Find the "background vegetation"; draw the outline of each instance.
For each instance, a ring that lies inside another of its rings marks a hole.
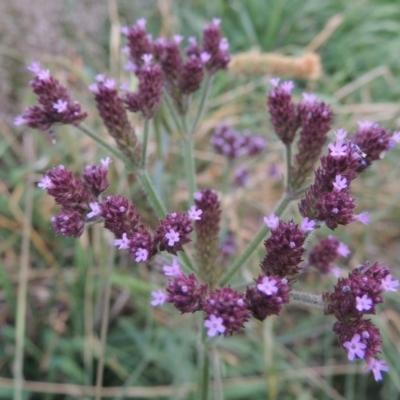
[[[156,268],[133,264],[131,260],[109,248],[103,230],[95,225],[79,240],[55,236],[48,221],[57,210],[51,198],[34,186],[43,171],[58,163],[78,172],[87,164],[96,163],[106,153],[71,127],[56,128],[56,144],[44,133],[14,129],[12,119],[32,102],[25,65],[38,59],[67,85],[90,114],[88,124],[104,133],[87,87],[97,73],[105,72],[117,77],[121,72],[117,61],[120,53],[119,28],[144,16],[149,21],[148,28],[154,35],[180,33],[185,36],[200,36],[203,25],[213,17],[219,17],[233,53],[254,50],[300,56],[334,16],[341,19],[341,23],[317,50],[323,60],[324,76],[315,83],[297,81],[297,94],[304,90],[313,90],[333,106],[336,116],[334,126],[354,130],[358,120],[371,120],[399,130],[400,56],[400,3],[395,0],[320,1],[266,0],[180,0],[84,1],[4,0],[0,3],[0,263],[0,399],[11,399],[15,362],[16,308],[25,305],[27,323],[23,356],[26,399],[93,399],[97,365],[103,354],[105,361],[103,398],[191,398],[191,383],[196,381],[196,345],[199,321],[191,316],[181,316],[169,306],[154,310],[149,304],[149,290],[166,284]],[[371,374],[365,375],[360,364],[347,362],[345,351],[338,348],[332,329],[333,319],[322,315],[320,311],[289,305],[278,318],[269,318],[265,324],[249,323],[245,333],[218,341],[219,357],[223,370],[226,399],[400,399],[400,300],[398,294],[390,295],[374,321],[381,330],[384,342],[383,353],[391,369],[382,383],[375,383]],[[224,229],[231,229],[237,236],[237,255],[258,229],[262,216],[269,213],[282,192],[282,182],[267,173],[272,162],[280,172],[284,169],[281,147],[273,136],[265,107],[266,77],[244,77],[226,73],[216,79],[208,110],[196,139],[199,185],[220,189],[226,160],[214,154],[208,140],[213,127],[223,120],[267,137],[270,149],[252,167],[251,179],[248,188],[228,190],[222,198]],[[368,210],[373,218],[369,226],[354,226],[338,229],[336,235],[352,249],[352,256],[344,268],[353,268],[365,260],[391,264],[393,274],[399,278],[400,240],[400,185],[398,177],[400,151],[398,147],[370,169],[354,188],[359,211]],[[162,151],[153,144],[150,148],[153,178],[170,208],[183,209],[187,198],[176,138],[163,132],[154,132],[161,137]],[[151,223],[154,219],[134,179],[127,175],[121,163],[115,162],[110,172],[112,184],[108,191],[131,197]],[[111,311],[107,343],[103,353],[100,335],[107,289],[104,278],[111,271]],[[311,273],[301,277],[299,286],[319,292],[334,285],[334,279]],[[259,253],[241,274],[248,282],[256,272],[264,251],[261,247]],[[26,280],[27,298],[17,298],[18,289]],[[294,205],[284,218],[297,215]],[[140,121],[135,122],[140,134]]]

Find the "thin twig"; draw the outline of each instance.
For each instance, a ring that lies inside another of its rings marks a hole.
[[[313,39],[306,47],[305,50],[308,52],[314,52],[326,42],[331,36],[337,28],[341,25],[344,20],[344,16],[341,14],[337,14],[330,18],[328,22],[321,32],[316,36]]]
[[[189,205],[193,204],[194,198],[194,194],[196,191],[196,171],[195,158],[193,152],[194,151],[193,146],[193,139],[186,136],[182,141],[182,148],[186,173],[188,192],[189,200],[188,198]]]
[[[375,79],[379,77],[388,75],[389,76],[393,76],[387,66],[382,65],[378,67],[371,70],[365,74],[359,77],[352,82],[344,86],[340,89],[334,93],[334,97],[339,100],[343,99],[353,92],[364,86]],[[394,83],[389,81],[388,83]]]
[[[135,385],[131,387],[107,387],[103,388],[103,396],[113,398],[119,395],[129,396],[131,398],[148,398],[153,399],[157,397],[165,397],[175,395],[175,398],[187,398],[188,393],[198,390],[195,382],[190,382],[179,385],[164,385],[148,387]],[[317,374],[321,377],[325,376],[351,374],[363,374],[365,366],[358,364],[343,364],[341,365],[328,365],[299,368],[295,368],[282,372],[277,372],[276,378],[280,382],[309,378],[311,374]],[[24,390],[34,393],[50,393],[55,395],[90,396],[95,396],[95,387],[72,384],[68,384],[52,383],[40,381],[24,381]],[[247,385],[261,385],[265,379],[263,376],[247,376],[244,378],[223,379],[223,386],[231,389],[242,388]],[[14,379],[0,377],[0,388],[12,388],[14,384]]]
[[[25,209],[23,222],[22,239],[22,243],[19,278],[19,282],[17,302],[16,321],[16,343],[14,369],[14,400],[22,400],[23,396],[23,392],[24,378],[23,374],[24,356],[24,344],[26,320],[26,310],[28,285],[29,265],[30,239],[30,234],[33,205],[33,194],[34,178],[33,174],[34,152],[34,145],[32,133],[28,132],[24,137],[24,141],[25,153],[27,157],[27,176],[25,202]]]
[[[198,400],[208,400],[209,385],[210,379],[210,373],[209,366],[210,362],[209,357],[207,346],[207,337],[205,327],[201,327],[201,339],[199,345],[198,353],[199,357],[199,369],[198,367],[199,375],[197,397]]]
[[[84,298],[84,330],[85,334],[84,341],[85,339],[84,358],[85,382],[92,380],[93,364],[93,350],[91,344],[92,339],[93,335],[93,323],[94,319],[93,306],[94,280],[90,273],[94,270],[93,266],[94,266],[92,255],[92,252],[87,252],[90,254],[84,259],[85,265],[85,275]],[[99,235],[99,230],[95,230],[94,235]]]
[[[274,318],[271,316],[266,319],[263,324],[263,337],[264,349],[265,371],[265,375],[268,393],[268,398],[272,400],[277,398],[278,391],[276,375],[276,371],[274,361],[275,354],[274,353],[275,345],[273,330]]]
[[[324,307],[324,303],[321,295],[292,290],[289,294],[290,295],[290,299],[294,302],[300,303],[309,306],[314,306],[312,307],[322,308]]]
[[[108,144],[108,143],[86,126],[83,123],[76,127],[82,132],[88,136],[113,155],[122,161],[128,167],[133,170],[136,170],[138,166],[136,165],[117,149],[111,145]]]
[[[214,396],[215,400],[224,400],[223,387],[221,372],[221,367],[218,354],[216,347],[216,343],[214,342],[211,349],[211,354],[210,354],[212,361],[214,376]]]
[[[100,400],[102,397],[102,386],[104,370],[104,363],[108,330],[109,318],[110,307],[111,285],[111,279],[113,270],[115,251],[116,246],[109,246],[109,255],[108,264],[104,270],[104,286],[103,309],[101,323],[101,328],[100,339],[101,345],[99,358],[97,371],[96,386],[96,394],[95,399]]]
[[[207,101],[209,92],[213,78],[213,77],[214,76],[207,74],[205,78],[203,90],[202,94],[195,119],[191,129],[190,136],[191,136],[196,132],[198,124],[204,114],[206,101]]]
[[[163,95],[164,103],[170,114],[171,115],[176,127],[180,132],[178,133],[182,134],[184,130],[182,126],[179,118],[177,114],[176,109],[173,104],[173,101],[170,96],[167,90],[165,88],[163,91]]]
[[[286,187],[288,191],[291,191],[291,169],[292,157],[291,144],[289,143],[290,144],[286,144],[285,148],[286,152],[285,156],[286,160]]]
[[[150,123],[149,119],[146,118],[144,122],[144,131],[143,138],[142,151],[142,155],[141,164],[142,168],[144,168],[146,161],[147,150],[149,135],[149,129]]]

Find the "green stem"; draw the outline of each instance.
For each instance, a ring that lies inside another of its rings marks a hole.
[[[115,250],[115,246],[111,246],[109,253],[108,265],[104,269],[103,274],[105,289],[104,288],[103,306],[103,310],[101,323],[100,342],[101,342],[100,353],[97,370],[96,383],[96,393],[95,400],[101,400],[102,396],[102,386],[104,370],[104,363],[108,330],[109,320],[110,307],[111,285],[112,287],[111,280],[114,262]]]
[[[215,400],[223,400],[224,398],[223,392],[223,388],[221,372],[221,368],[218,355],[217,353],[215,341],[212,346],[211,353],[213,367],[214,375],[214,396]]]
[[[200,345],[199,354],[201,358],[200,372],[197,396],[198,400],[208,400],[209,385],[210,375],[210,364],[209,357],[206,344],[207,336],[206,331],[204,327],[202,327],[201,332],[202,336]]]
[[[167,108],[169,112],[172,117],[177,128],[179,130],[183,133],[183,129],[177,114],[176,111],[175,106],[174,108],[173,102],[167,90],[164,89],[163,93],[164,93],[163,99],[164,97],[165,101],[166,107]]]
[[[287,191],[291,192],[291,156],[292,158],[291,151],[291,144],[287,144],[285,145],[286,153],[286,187]]]
[[[17,299],[16,320],[16,336],[14,370],[14,400],[23,400],[23,386],[24,378],[23,374],[24,356],[24,344],[26,324],[26,310],[28,283],[29,267],[30,234],[33,205],[33,171],[34,169],[33,164],[35,158],[33,152],[33,141],[32,134],[28,133],[24,142],[24,146],[27,154],[28,168],[24,209],[23,230],[21,250],[20,268],[18,282],[19,282]]]
[[[202,94],[197,112],[192,128],[190,133],[192,135],[196,132],[198,124],[204,113],[205,109],[205,104],[208,97],[211,85],[213,79],[213,75],[207,74],[204,81],[204,85]]]
[[[148,175],[147,170],[139,169],[122,154],[99,138],[91,131],[86,127],[79,126],[80,130],[86,134],[119,158],[124,162],[126,166],[136,172],[138,178],[141,184],[143,189],[147,196],[150,204],[156,213],[159,218],[164,218],[167,214],[165,205],[164,205]],[[186,253],[182,253],[182,258],[185,264],[191,271],[195,270],[193,263],[190,259]]]
[[[300,189],[293,193],[293,197],[298,198],[303,197],[303,196],[310,187],[310,185],[308,185]]]
[[[144,122],[144,130],[142,148],[141,166],[142,168],[145,166],[146,160],[147,149],[149,133],[149,129],[150,123],[149,119],[146,118]]]
[[[255,250],[265,237],[268,233],[270,229],[265,225],[257,234],[253,240],[249,243],[247,247],[242,254],[238,257],[229,270],[220,281],[220,286],[226,286],[230,280],[247,260],[249,259]],[[277,216],[281,216],[284,211],[292,200],[289,197],[285,195],[281,200],[273,213]]]
[[[84,360],[85,382],[86,386],[92,384],[93,368],[93,347],[91,344],[93,336],[93,319],[94,321],[93,312],[94,305],[93,302],[93,296],[95,283],[90,274],[92,270],[90,267],[94,265],[92,255],[92,251],[90,251],[85,259],[84,268],[84,277],[85,281],[84,286],[84,302],[83,306],[84,314],[84,330],[85,334],[84,339]]]
[[[310,293],[302,292],[293,290],[289,292],[290,298],[292,301],[314,307],[320,308],[324,308],[324,303],[321,295],[318,295]]]
[[[184,128],[183,151],[184,161],[186,173],[187,182],[189,194],[189,204],[192,205],[194,200],[194,194],[196,191],[196,171],[194,154],[193,150],[193,141],[192,136],[189,132],[187,118],[187,114],[182,116],[183,130]]]
[[[76,127],[82,132],[88,136],[113,155],[117,158],[121,160],[126,166],[135,171],[138,167],[127,157],[114,147],[110,145],[95,133],[83,124],[80,124],[80,125]]]
[[[202,375],[200,391],[201,395],[200,399],[203,400],[208,400],[209,382],[209,376],[210,372],[209,365],[210,365],[209,361],[209,357],[207,351],[205,351],[203,356]]]
[[[193,262],[185,251],[181,252],[179,252],[178,255],[180,261],[188,270],[192,272],[196,272],[196,268],[193,266]]]
[[[264,360],[265,360],[265,375],[267,387],[268,399],[275,400],[278,392],[277,385],[276,372],[274,360],[274,351],[276,344],[274,338],[273,330],[274,318],[269,316],[263,323]]]
[[[191,104],[192,96],[190,93],[189,95],[185,95],[184,98],[184,105],[185,115],[187,115],[189,109]]]
[[[145,192],[152,207],[158,216],[159,218],[163,218],[167,215],[166,209],[163,203],[155,189],[146,170],[137,170],[137,175]]]

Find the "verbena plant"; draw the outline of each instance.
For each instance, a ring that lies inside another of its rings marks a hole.
[[[72,124],[105,148],[110,154],[96,166],[87,166],[78,178],[63,165],[54,167],[45,174],[37,185],[52,195],[61,209],[51,222],[57,234],[79,238],[87,225],[101,224],[115,235],[114,246],[132,255],[132,263],[145,263],[154,267],[161,264],[166,280],[165,288],[153,291],[151,304],[156,307],[169,303],[182,313],[202,313],[204,317],[199,365],[199,398],[208,399],[210,375],[209,357],[215,337],[232,335],[241,331],[250,317],[262,321],[272,315],[279,315],[283,305],[293,301],[319,308],[336,319],[333,329],[349,360],[363,359],[376,380],[382,380],[381,372],[389,370],[385,361],[378,357],[381,347],[380,332],[366,315],[375,313],[377,304],[382,303],[384,291],[396,291],[399,284],[384,264],[365,262],[344,277],[334,263],[336,258],[349,256],[349,248],[333,236],[324,237],[313,249],[307,246],[310,236],[324,224],[332,231],[355,221],[367,224],[369,219],[366,212],[355,214],[355,200],[350,193],[351,183],[385,152],[400,140],[400,132],[393,133],[373,122],[362,121],[352,136],[342,129],[334,130],[335,140],[327,145],[328,153],[323,155],[332,123],[332,109],[313,94],[304,93],[301,102],[295,103],[292,98],[293,82],[274,79],[267,100],[272,125],[286,152],[285,194],[273,212],[264,218],[264,225],[235,260],[230,257],[235,249],[234,235],[229,233],[221,243],[221,206],[218,192],[207,187],[197,188],[193,140],[203,116],[214,75],[227,68],[230,58],[228,41],[222,36],[219,20],[215,19],[204,27],[201,44],[191,37],[182,52],[182,36],[153,39],[146,31],[146,20],[140,19],[134,26],[121,29],[128,43],[124,50],[129,60],[125,68],[137,77],[137,88],[134,93],[126,83],[118,89],[114,79],[99,74],[90,88],[101,118],[108,132],[115,140],[115,147],[82,123],[87,115],[62,84],[36,62],[28,68],[34,75],[31,86],[38,99],[38,104],[27,108],[14,123],[48,132],[55,124]],[[189,201],[186,210],[167,210],[165,203],[153,185],[147,166],[150,125],[161,123],[155,117],[161,104],[175,122],[170,132],[180,134]],[[241,134],[225,123],[216,128],[211,141],[216,151],[229,159],[225,190],[229,190],[229,171],[235,167],[237,158],[260,155],[266,147],[266,138],[246,132]],[[151,221],[141,215],[140,208],[123,196],[104,194],[109,185],[107,175],[111,158],[120,159],[139,181],[153,212]],[[311,266],[323,273],[333,273],[339,278],[332,290],[321,294],[306,293],[295,290],[297,275]],[[267,253],[260,263],[259,275],[242,291],[232,288],[232,280],[245,265],[263,241]],[[291,202],[298,202],[300,222],[282,220],[281,216]],[[143,136],[139,139],[128,116],[129,112],[140,114],[143,119]],[[246,186],[248,174],[246,168],[236,168],[232,185]],[[215,378],[215,397],[222,398],[221,380]],[[201,89],[196,110],[191,110],[194,94]],[[174,256],[167,265],[161,256],[164,252]],[[220,376],[216,369],[213,376]]]

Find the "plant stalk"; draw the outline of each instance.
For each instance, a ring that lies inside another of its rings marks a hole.
[[[196,116],[194,120],[190,134],[191,136],[196,132],[198,125],[199,121],[200,121],[205,111],[205,105],[208,98],[211,85],[213,78],[213,76],[209,74],[206,74],[204,81],[202,94],[198,108]]]
[[[184,250],[183,252],[179,252],[178,255],[179,261],[191,272],[196,272],[196,269],[191,258],[189,256]]]
[[[201,329],[201,341],[199,351],[200,366],[199,370],[200,372],[199,377],[197,397],[198,400],[208,400],[209,385],[210,375],[210,362],[206,343],[207,337],[206,331],[203,326]]]
[[[164,88],[163,92],[164,94],[163,98],[165,99],[165,105],[173,119],[177,129],[181,131],[180,133],[183,133],[184,129],[183,128],[179,118],[178,117],[176,110],[173,104],[173,102],[168,92]]]
[[[146,170],[142,169],[135,171],[137,172],[137,176],[142,186],[143,190],[144,190],[153,209],[155,211],[159,218],[164,218],[167,214],[165,206],[163,203],[150,179],[150,178]]]
[[[182,125],[184,130],[183,135],[183,142],[182,140],[184,162],[186,173],[187,183],[189,194],[189,205],[192,205],[194,201],[194,194],[196,191],[196,172],[193,143],[193,135],[189,131],[187,118],[187,114],[182,116]]]
[[[151,206],[156,213],[159,218],[164,218],[167,213],[166,208],[160,197],[157,192],[146,170],[142,169],[138,169],[136,165],[135,165],[121,153],[116,149],[109,145],[96,135],[91,130],[86,127],[79,126],[80,130],[87,135],[93,139],[102,146],[108,150],[118,158],[124,162],[127,167],[135,172],[148,199]],[[187,254],[183,253],[184,255],[182,257],[186,265],[191,271],[195,270],[193,263],[190,259]]]
[[[26,322],[27,294],[28,288],[29,263],[30,241],[30,236],[33,206],[33,189],[34,183],[33,170],[34,156],[33,151],[34,147],[32,133],[27,133],[24,142],[25,151],[28,163],[26,189],[23,221],[22,240],[20,266],[18,282],[19,282],[17,298],[16,320],[16,324],[14,374],[14,400],[23,400],[23,390],[24,378],[23,374],[24,358],[24,345]]]
[[[286,153],[285,157],[286,161],[286,189],[289,193],[291,190],[291,160],[292,154],[291,144],[287,144],[285,145]]]
[[[314,307],[320,308],[324,308],[324,303],[321,295],[292,290],[289,293],[291,301],[303,304]]]
[[[109,255],[108,264],[106,268],[104,268],[104,285],[103,310],[101,324],[100,341],[101,345],[96,377],[96,393],[95,400],[101,400],[102,396],[102,387],[104,371],[104,363],[106,348],[108,330],[110,309],[111,285],[112,287],[111,279],[113,270],[115,251],[116,246],[109,246]]]
[[[149,129],[150,123],[149,119],[146,118],[144,121],[144,130],[142,148],[141,166],[143,169],[146,163],[146,158],[147,150],[149,135]]]
[[[76,127],[82,132],[88,136],[113,155],[117,158],[121,160],[127,167],[133,170],[135,170],[139,167],[135,164],[127,157],[114,147],[110,145],[104,140],[83,124],[80,124],[80,125]]]
[[[220,363],[218,355],[216,348],[216,343],[214,342],[211,349],[211,355],[213,367],[214,375],[214,396],[215,400],[222,400],[224,399],[223,388]]]
[[[268,398],[272,400],[277,399],[278,392],[276,370],[274,366],[274,350],[276,345],[274,336],[273,327],[275,319],[270,315],[263,323],[263,331],[264,353],[266,381],[267,386]]]

